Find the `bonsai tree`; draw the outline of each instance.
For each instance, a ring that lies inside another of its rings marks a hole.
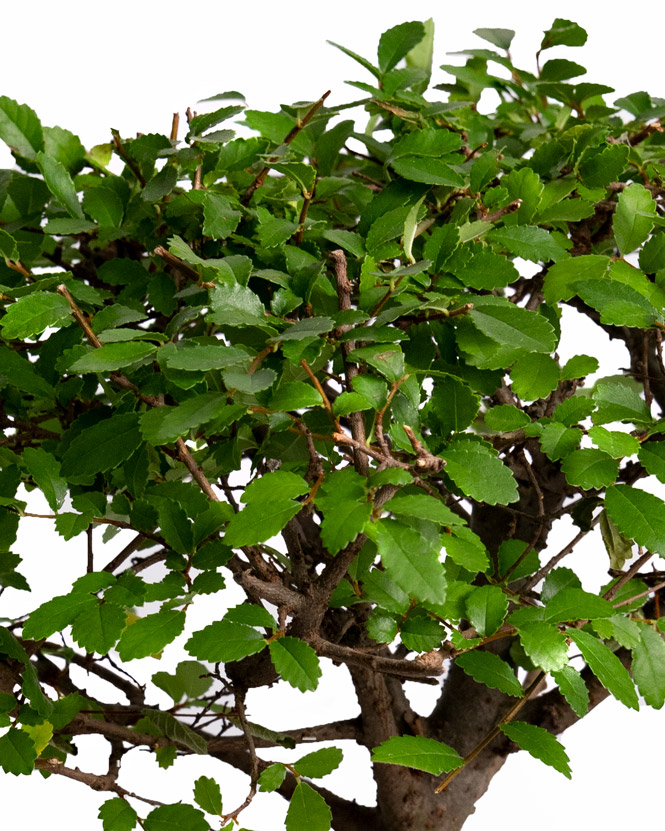
[[[546,59],[549,47],[585,43],[583,28],[558,18],[541,41],[534,74],[512,65],[509,29],[478,29],[488,48],[467,49],[465,65],[440,67],[453,77],[426,94],[432,72],[433,24],[409,21],[382,34],[375,62],[339,47],[369,74],[354,84],[362,98],[344,105],[333,95],[267,112],[245,109],[237,92],[215,96],[209,112],[174,119],[170,135],[119,136],[87,150],[69,130],[43,126],[29,106],[0,97],[0,135],[12,150],[18,169],[0,171],[1,320],[0,581],[6,592],[25,592],[25,612],[0,626],[0,765],[6,773],[66,776],[107,794],[99,813],[105,831],[236,828],[249,804],[274,790],[288,800],[287,831],[459,829],[508,755],[520,748],[570,777],[569,758],[556,737],[610,695],[632,709],[665,701],[665,621],[658,602],[665,582],[656,557],[665,553],[665,504],[648,483],[665,480],[663,329],[665,325],[664,101],[641,91],[609,104],[607,86],[577,80],[586,70],[572,60]],[[34,607],[14,544],[19,523],[52,529],[88,556],[70,590]],[[209,757],[209,775],[197,777],[188,803],[157,804],[144,784],[123,779],[123,758],[135,748],[150,749],[164,769],[185,753]],[[347,721],[298,723],[298,697],[317,686],[326,660],[347,668],[360,713]],[[342,762],[340,742],[352,740],[370,751],[378,805],[363,808],[316,783]],[[262,725],[252,703],[254,692],[281,679],[293,688],[293,729],[278,733]],[[564,305],[589,320],[600,336],[564,364],[557,356]],[[587,535],[608,552],[598,594],[583,589],[575,549]],[[97,775],[76,766],[77,736],[99,734],[108,742],[108,772]],[[186,629],[184,657],[172,646],[198,605],[230,584],[237,591],[203,627]],[[592,382],[603,332],[626,346],[625,369]],[[404,692],[406,680],[438,687],[438,701],[428,716],[417,713]],[[248,774],[246,796],[227,791],[221,761]],[[553,550],[550,534],[560,518],[572,519],[576,533]],[[365,130],[344,117],[346,108],[362,105],[370,116]],[[77,668],[107,683],[105,699],[87,689]],[[50,512],[35,511],[19,487],[42,492]],[[241,115],[255,135],[236,139],[228,124]],[[485,89],[500,100],[490,115],[476,108]],[[185,658],[176,664],[132,663],[161,653]],[[282,747],[301,749],[296,762],[278,762]],[[156,687],[168,695],[170,707],[155,704]]]

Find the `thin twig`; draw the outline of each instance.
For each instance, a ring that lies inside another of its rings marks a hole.
[[[302,242],[304,231],[305,222],[310,204],[314,194],[314,191],[307,191],[303,193],[303,203],[299,218],[299,226],[294,239],[296,246],[300,246]]]
[[[142,187],[146,186],[146,180],[136,163],[127,152],[123,144],[118,130],[112,129],[111,131],[113,138],[113,147],[117,155],[124,161],[126,165],[136,177]]]
[[[331,403],[319,380],[308,365],[307,361],[303,358],[300,363],[303,368],[306,372],[315,387],[323,399],[323,404],[335,426],[340,430],[338,419],[334,416]]]
[[[129,556],[138,550],[138,549],[146,537],[142,533],[138,533],[134,539],[127,544],[123,550],[116,555],[102,570],[111,573],[117,568],[124,563]]]
[[[494,222],[506,215],[516,212],[522,206],[522,199],[517,199],[494,212],[483,217],[480,217],[481,221],[488,222]]]
[[[338,301],[338,310],[343,311],[350,311],[352,307],[351,298],[353,290],[353,286],[347,275],[347,263],[346,256],[343,250],[337,249],[330,253],[335,278]],[[357,411],[349,414],[349,420],[352,436],[355,442],[354,465],[357,472],[364,476],[369,476],[369,465],[366,456],[358,450],[366,445],[366,434],[364,418],[362,412]],[[359,375],[359,367],[353,362],[349,360],[349,356],[356,346],[355,340],[341,341],[341,350],[345,371],[346,378],[345,385],[348,392],[353,391],[352,379]],[[352,328],[350,324],[345,324],[334,330],[334,336],[339,337]]]
[[[611,602],[619,591],[653,556],[652,552],[647,551],[639,556],[635,563],[603,594],[603,598]]]
[[[393,382],[385,404],[376,413],[374,424],[374,428],[377,441],[383,452],[387,455],[392,455],[385,438],[383,428],[383,417],[390,406],[395,395],[404,381],[410,376],[406,375],[397,381]]]
[[[94,571],[93,535],[92,534],[93,529],[91,525],[86,529],[87,543],[87,573],[90,573]]]
[[[644,331],[643,336],[642,374],[643,389],[644,387],[645,402],[648,410],[650,411],[653,401],[653,396],[648,371],[649,333],[648,331]]]
[[[250,758],[250,789],[248,795],[239,807],[221,817],[221,823],[224,824],[231,820],[236,821],[238,816],[252,801],[256,795],[259,772],[259,761],[256,753],[256,749],[253,736],[247,721],[246,717],[244,701],[245,695],[245,691],[235,691],[235,708],[237,715],[237,720],[245,738]]]
[[[95,348],[100,348],[102,345],[97,336],[92,329],[88,320],[83,314],[79,308],[65,285],[63,284],[57,286],[57,292],[65,298],[69,304],[75,318],[83,330],[87,338]]]
[[[176,269],[186,277],[194,280],[206,287],[211,287],[215,284],[209,283],[202,283],[200,274],[195,269],[180,258],[174,255],[161,245],[155,247],[152,254],[161,258],[169,265]]]
[[[514,719],[517,714],[524,706],[532,695],[537,689],[541,683],[545,675],[544,671],[539,671],[536,676],[525,692],[523,697],[514,704],[497,724],[476,746],[464,759],[462,765],[447,775],[443,781],[435,788],[435,793],[440,793],[446,789],[452,780],[496,738],[501,731],[501,725],[508,723]]]
[[[180,115],[178,111],[173,114],[170,138],[172,142],[177,142],[178,138],[178,134]]]
[[[525,593],[534,587],[542,579],[566,556],[571,553],[577,544],[589,533],[589,530],[582,530],[565,546],[528,580],[522,589],[522,593]],[[593,520],[592,526],[596,524],[597,520]]]
[[[627,605],[650,594],[657,592],[661,589],[665,587],[665,581],[663,581],[627,599],[621,601],[613,605],[615,608],[619,608],[622,606]]]
[[[179,459],[183,462],[196,482],[204,493],[213,501],[219,501],[219,498],[213,489],[199,465],[194,460],[183,439],[179,437],[176,442],[176,446]],[[86,335],[95,348],[100,348],[102,345],[64,284],[57,287],[57,291],[66,298],[77,320],[83,329]],[[153,407],[164,406],[164,402],[155,396],[148,396],[141,393],[138,387],[122,374],[116,373],[111,373],[110,378],[121,387],[132,390],[143,402]],[[121,527],[133,528],[130,524],[124,523]],[[118,524],[116,521],[110,524]]]
[[[330,89],[323,94],[319,100],[314,103],[303,119],[298,121],[283,141],[281,146],[289,145],[306,126],[330,94]],[[252,182],[245,192],[241,200],[241,204],[246,205],[250,202],[252,196],[257,189],[262,186],[270,170],[270,166],[265,166]],[[272,156],[270,159],[271,162],[277,161],[280,156]]]
[[[369,445],[357,441],[344,433],[334,432],[333,437],[336,443],[346,444],[352,447],[360,453],[376,459],[380,462],[389,466],[399,467],[403,469],[410,470],[410,465],[395,458],[391,457]]]

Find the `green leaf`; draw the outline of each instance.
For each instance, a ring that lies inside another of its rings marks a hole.
[[[511,370],[512,389],[522,400],[533,401],[545,397],[558,386],[560,371],[558,364],[550,355],[534,353],[524,356],[516,361]]]
[[[572,778],[569,763],[569,759],[563,747],[552,734],[543,728],[520,721],[499,724],[501,731],[512,741],[535,758],[554,768],[568,778]]]
[[[315,168],[311,165],[300,162],[290,161],[292,162],[270,162],[269,166],[279,172],[296,182],[303,194],[311,194],[313,190],[317,172]]]
[[[209,192],[205,192],[203,205],[204,217],[203,233],[215,239],[225,239],[235,231],[242,217],[242,213],[234,208],[230,200],[219,194]]]
[[[607,510],[603,510],[600,515],[599,522],[602,538],[609,556],[610,562],[610,567],[617,570],[623,569],[625,562],[632,557],[632,549],[633,543],[623,535],[609,517]]]
[[[644,242],[652,231],[656,215],[656,204],[649,190],[639,183],[633,183],[624,189],[620,194],[613,220],[613,230],[617,245],[621,253],[625,255],[632,252]]]
[[[177,183],[178,173],[176,168],[171,166],[167,165],[154,175],[146,184],[141,193],[142,200],[149,202],[158,202],[171,192]]]
[[[657,441],[651,441],[640,444],[634,439],[639,449],[638,454],[639,459],[649,473],[656,476],[661,482],[665,482],[665,442]],[[602,428],[593,428],[597,430]],[[631,435],[629,438],[633,439]]]
[[[194,633],[185,645],[186,650],[195,657],[212,662],[219,662],[238,661],[265,648],[266,642],[262,635],[253,628],[245,625],[225,620],[215,622]]]
[[[57,126],[44,128],[44,150],[47,155],[55,158],[59,161],[72,173],[78,172],[85,163],[86,151],[78,136],[63,128]]]
[[[399,516],[411,517],[436,522],[448,527],[463,524],[463,520],[440,500],[426,493],[408,493],[400,492],[384,504],[383,509]]]
[[[497,553],[497,572],[500,577],[505,575],[519,559],[521,562],[509,573],[508,582],[512,582],[537,571],[540,566],[538,553],[530,544],[516,538],[510,538],[502,542]]]
[[[516,306],[504,298],[487,295],[474,300],[474,307],[469,316],[476,328],[485,335],[498,343],[530,352],[552,352],[556,347],[557,339],[553,328],[544,316]]]
[[[160,445],[174,442],[181,436],[187,435],[190,431],[219,417],[228,409],[227,396],[216,392],[211,392],[193,397],[175,406],[169,406],[155,407],[142,414],[140,422],[140,429],[144,439],[154,445]]]
[[[310,384],[303,382],[296,381],[280,385],[270,398],[268,404],[269,409],[277,411],[286,411],[303,409],[311,407],[322,406],[323,400],[319,392]]]
[[[76,617],[88,607],[96,605],[98,601],[88,593],[74,593],[67,595],[54,597],[42,604],[30,614],[23,627],[23,637],[37,640],[48,637],[54,633],[63,630],[74,621]]]
[[[658,444],[650,443],[641,446],[639,440],[630,434],[618,431],[611,431],[599,426],[594,426],[588,430],[588,434],[598,448],[613,458],[618,459],[624,456],[630,456],[639,452],[640,459],[650,473],[654,473],[642,457],[643,451],[646,458],[650,456],[651,448],[658,448]],[[655,456],[659,456],[660,452],[656,449]]]
[[[363,257],[365,253],[365,247],[364,240],[359,233],[343,230],[328,230],[323,233],[324,238],[347,251],[356,257]]]
[[[0,139],[19,155],[30,160],[34,160],[36,154],[43,147],[43,132],[41,124],[35,112],[28,106],[24,104],[19,104],[14,100],[3,95],[0,99]]]
[[[210,777],[202,776],[195,781],[194,788],[194,797],[199,807],[207,813],[214,815],[220,815],[222,812],[222,800],[220,787],[216,780]]]
[[[279,533],[291,518],[297,514],[302,506],[294,498],[301,496],[309,490],[309,486],[301,477],[286,471],[277,471],[265,475],[251,483],[245,490],[241,498],[246,504],[246,508],[234,516],[228,524],[224,538],[227,545],[234,547],[255,544],[269,539]]]
[[[443,534],[441,541],[446,551],[447,557],[459,566],[473,573],[486,572],[490,564],[489,556],[485,547],[479,537],[468,529],[459,527],[454,529],[453,535]]]
[[[428,652],[439,647],[446,636],[446,631],[440,623],[427,615],[418,611],[413,611],[400,626],[400,634],[402,642],[406,648],[418,652]]]
[[[333,319],[328,317],[311,317],[295,322],[278,335],[269,339],[270,342],[276,343],[294,340],[298,341],[319,336],[328,332],[333,328],[335,324]]]
[[[437,434],[446,434],[452,432],[461,432],[472,423],[478,412],[480,405],[480,396],[476,395],[467,384],[455,376],[451,375],[436,378],[430,400],[424,409],[424,413],[427,424],[431,427],[436,429]]]
[[[88,529],[90,525],[91,519],[89,515],[66,512],[58,515],[55,521],[55,531],[67,541]]]
[[[116,228],[121,225],[124,213],[124,207],[122,201],[116,191],[110,187],[99,186],[88,189],[83,198],[83,210],[102,227]]]
[[[285,681],[295,688],[303,692],[316,689],[321,675],[321,671],[318,658],[313,648],[303,641],[295,637],[285,636],[272,641],[269,645],[270,655],[275,669]]]
[[[171,713],[159,710],[145,709],[143,713],[159,730],[162,734],[172,741],[183,745],[195,753],[202,755],[207,755],[207,743],[205,739],[185,724],[176,719]]]
[[[555,81],[565,80],[586,74],[586,68],[574,62],[563,59],[554,59],[546,62],[542,68],[540,75],[540,80]]]
[[[337,554],[357,537],[371,517],[372,505],[367,499],[365,480],[350,467],[343,470],[334,471],[325,478],[315,497],[315,504],[324,514],[321,526],[321,538],[328,551],[333,554]]]
[[[400,765],[420,770],[436,775],[456,769],[463,764],[463,759],[454,749],[441,742],[426,737],[405,735],[388,739],[372,750],[372,761]]]
[[[578,428],[569,428],[559,422],[555,422],[544,425],[540,438],[540,443],[543,451],[552,461],[556,461],[566,456],[578,446],[582,437],[582,431]]]
[[[629,422],[641,424],[651,422],[652,418],[646,403],[634,389],[619,380],[611,380],[597,383],[592,396],[598,408],[592,416],[593,424],[601,424],[616,421]]]
[[[262,627],[274,630],[278,628],[275,620],[271,614],[264,608],[254,603],[245,602],[232,608],[225,614],[224,619],[235,623],[239,623],[249,626]]]
[[[521,698],[524,694],[522,687],[510,666],[497,655],[477,649],[458,655],[455,659],[455,664],[476,681],[492,688],[497,689],[505,694]]]
[[[569,484],[586,489],[600,489],[614,482],[618,474],[618,462],[603,451],[593,448],[576,449],[565,457],[562,463],[562,469]]]
[[[557,671],[552,672],[552,676],[569,705],[576,715],[581,718],[587,713],[589,704],[589,693],[581,673],[570,664]]]
[[[231,105],[219,109],[213,112],[198,115],[191,119],[187,136],[188,141],[194,136],[199,136],[207,130],[216,125],[242,112],[244,108],[242,105]]]
[[[41,334],[48,326],[56,326],[70,317],[71,309],[66,299],[59,294],[41,291],[35,291],[30,294],[20,298],[14,303],[9,305],[2,320],[2,335],[7,340],[17,339],[22,340]]]
[[[389,381],[394,383],[402,379],[405,374],[405,365],[404,356],[398,344],[386,343],[358,348],[349,353],[348,359],[352,361],[364,361],[375,369]]]
[[[485,424],[492,430],[496,432],[508,432],[520,429],[530,423],[530,419],[528,415],[514,405],[498,405],[487,411],[484,415]]]
[[[137,414],[131,413],[114,415],[84,430],[72,441],[63,457],[61,471],[63,476],[69,480],[92,475],[115,468],[133,455],[143,441],[139,429],[139,419]]]
[[[515,35],[515,31],[510,29],[500,28],[481,28],[473,30],[473,33],[501,49],[506,51],[510,49],[510,46]]]
[[[484,637],[493,634],[501,625],[508,610],[508,598],[499,586],[486,585],[474,588],[473,592],[467,597],[466,604],[467,615],[470,622],[479,634]]]
[[[553,23],[550,29],[546,30],[541,45],[541,51],[557,45],[575,46],[582,46],[586,43],[587,37],[587,32],[580,26],[576,23],[565,19],[557,18]]]
[[[645,700],[647,704],[660,710],[665,702],[665,642],[660,634],[648,625],[640,625],[640,641],[633,649],[632,674],[639,691]]]
[[[207,318],[212,322],[238,327],[261,325],[265,325],[265,309],[259,297],[249,289],[240,285],[223,285],[211,290],[211,300],[214,313]],[[298,227],[294,223],[294,230]]]
[[[0,253],[5,259],[14,260],[18,260],[20,256],[16,240],[8,233],[2,229],[0,229]]]
[[[153,344],[134,341],[107,344],[93,350],[74,361],[68,368],[70,372],[111,372],[134,364],[145,359],[156,351],[157,347]]]
[[[467,439],[462,436],[456,436],[450,444],[440,454],[446,462],[445,472],[459,489],[466,495],[476,500],[490,504],[508,504],[518,499],[517,484],[511,472],[498,457],[497,453],[488,444]]]
[[[575,629],[567,629],[567,635],[574,641],[591,670],[602,684],[613,696],[627,707],[638,710],[639,706],[636,690],[628,672],[615,654],[599,640],[589,633]]]
[[[178,553],[183,555],[192,553],[194,548],[193,527],[184,509],[174,502],[167,500],[163,500],[158,509],[159,525],[163,536],[169,546]]]
[[[306,829],[310,831],[330,831],[332,820],[332,813],[324,798],[306,783],[301,781],[296,786],[291,797],[285,820],[286,831],[302,831]]]
[[[75,618],[72,624],[72,639],[88,653],[96,652],[101,655],[107,654],[115,645],[125,626],[125,612],[117,606],[109,604],[90,604]]]
[[[399,175],[411,181],[432,185],[455,187],[464,187],[464,179],[451,166],[442,159],[421,156],[407,155],[394,160],[389,163]]]
[[[471,259],[464,263],[461,268],[454,268],[455,276],[467,286],[480,290],[485,289],[490,290],[507,286],[519,279],[519,273],[511,261],[505,257],[488,250],[483,250],[474,254]]]
[[[392,581],[385,571],[374,568],[363,578],[363,588],[366,595],[383,609],[402,615],[408,611],[410,603],[408,595]]]
[[[395,67],[400,60],[425,37],[425,28],[422,22],[416,21],[399,24],[384,32],[381,36],[378,48],[378,61],[380,72],[386,73]]]
[[[599,618],[612,617],[615,612],[613,605],[603,598],[575,587],[561,589],[547,604],[544,615],[545,620],[554,623],[572,622],[580,620]]]
[[[183,348],[169,353],[165,360],[166,366],[170,369],[197,372],[201,371],[206,372],[213,369],[224,369],[231,366],[246,363],[248,356],[244,350],[226,346],[221,341],[218,345],[196,344],[194,348]]]
[[[568,255],[549,232],[536,226],[526,225],[516,226],[516,225],[491,230],[487,238],[514,255],[536,263],[540,262],[559,261]]]
[[[153,809],[144,821],[144,831],[182,831],[186,829],[190,831],[209,831],[209,827],[202,812],[187,804],[172,804],[161,806]]]
[[[293,763],[293,767],[299,775],[311,778],[320,778],[326,776],[338,767],[341,763],[343,756],[342,750],[336,747],[329,747],[314,751],[300,758],[297,762]]]
[[[418,530],[391,519],[383,519],[377,525],[377,545],[383,564],[392,580],[407,594],[422,601],[428,600],[434,603],[442,603],[445,598],[446,582],[442,566],[438,558],[440,540],[426,539]]]
[[[626,538],[631,539],[654,553],[665,554],[665,503],[657,497],[643,490],[627,485],[613,485],[607,489],[605,506],[609,516],[619,530]]]
[[[51,509],[55,512],[61,508],[67,493],[67,484],[60,474],[60,462],[50,453],[41,447],[37,448],[28,447],[23,451],[22,458],[26,465],[30,474],[38,488],[42,491]]]
[[[31,773],[34,768],[35,759],[37,754],[33,740],[24,731],[11,727],[9,731],[0,738],[0,767],[7,773],[15,775],[26,775]]]
[[[167,610],[146,616],[137,620],[124,631],[117,646],[118,653],[123,661],[127,661],[154,655],[160,652],[182,632],[185,622],[185,613],[181,611]]]
[[[188,698],[197,698],[202,695],[210,688],[212,681],[211,677],[206,677],[208,670],[202,663],[195,661],[180,661],[174,674],[163,672],[158,672],[152,675],[152,683],[159,687],[172,697],[175,703],[179,703],[185,694]]]
[[[658,310],[632,286],[621,283],[616,280],[590,280],[578,282],[576,286],[576,292],[585,303],[600,312],[600,322],[609,325],[623,325],[635,328],[649,328],[658,317]]]
[[[257,234],[260,245],[266,248],[273,248],[279,246],[288,241],[293,234],[298,230],[298,224],[288,220],[280,218],[268,220],[262,223],[257,230]],[[220,315],[217,320],[221,323]]]
[[[273,763],[263,770],[258,779],[259,787],[259,792],[272,792],[278,789],[281,785],[285,778],[287,770],[285,766],[281,763]]]
[[[33,158],[43,174],[45,183],[51,192],[64,207],[70,217],[83,220],[85,216],[79,202],[74,184],[68,171],[62,163],[40,151]]]
[[[591,255],[583,255],[562,260],[549,268],[545,277],[543,293],[546,302],[552,304],[561,300],[570,300],[576,292],[577,283],[589,283],[594,280],[602,281],[606,276],[611,262],[609,257],[593,254]],[[575,356],[571,361],[575,360],[580,356]]]
[[[565,637],[554,625],[540,621],[534,621],[521,624],[517,627],[522,645],[526,653],[535,665],[549,672],[559,670],[566,666],[568,662],[568,649]]]
[[[132,831],[136,827],[137,819],[137,813],[129,803],[124,799],[117,797],[103,803],[99,810],[98,816],[102,821],[104,831]]]

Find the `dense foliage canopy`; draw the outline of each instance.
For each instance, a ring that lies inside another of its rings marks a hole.
[[[62,774],[109,794],[99,813],[105,831],[235,828],[246,806],[269,790],[288,798],[287,831],[459,829],[509,752],[521,748],[570,777],[569,758],[555,736],[610,694],[631,709],[665,701],[665,621],[658,608],[664,578],[651,561],[665,550],[665,504],[650,482],[665,479],[663,330],[665,326],[665,102],[640,91],[608,104],[608,86],[578,80],[586,69],[569,59],[544,59],[551,46],[583,46],[587,33],[575,23],[557,18],[539,46],[536,75],[512,65],[510,29],[477,29],[488,47],[465,50],[465,63],[440,67],[454,79],[429,88],[433,53],[432,21],[403,23],[382,34],[375,62],[339,47],[369,73],[358,101],[339,105],[339,93],[269,112],[246,109],[238,92],[220,94],[202,115],[188,111],[184,140],[175,115],[170,135],[119,136],[87,150],[71,131],[42,125],[30,106],[0,97],[0,136],[12,150],[18,168],[0,171],[0,420],[0,586],[26,594],[25,613],[0,625],[0,766],[9,774]],[[294,720],[301,692],[317,690],[323,658],[347,667],[358,697],[359,716],[278,733],[252,720],[252,690],[282,680],[293,687]],[[33,608],[20,560],[49,557],[41,545],[14,552],[18,526],[54,522],[57,534],[88,554],[70,591]],[[142,783],[123,780],[122,759],[136,747],[150,748],[164,768],[186,753],[210,756],[210,775],[195,779],[191,803],[156,804]],[[378,807],[360,807],[316,783],[339,765],[349,739],[371,750]],[[589,534],[607,548],[607,573],[600,593],[585,591],[575,565],[576,544]],[[599,336],[564,364],[558,358],[563,305],[588,318]],[[76,767],[76,736],[98,733],[109,741],[108,773],[97,775]],[[132,678],[133,661],[161,655],[184,632],[185,659],[142,684]],[[589,382],[606,334],[627,348],[624,373]],[[217,617],[193,632],[187,614],[231,583],[243,594],[236,606],[219,599]],[[438,703],[427,717],[415,712],[403,690],[406,679],[441,687]],[[221,761],[249,774],[247,797],[227,793]],[[576,525],[574,538],[543,554],[552,526],[566,516]],[[115,688],[106,701],[78,683],[77,666]],[[273,760],[271,749],[324,741],[288,764]],[[40,491],[51,512],[37,517],[20,487]],[[345,111],[362,104],[370,118],[360,129]],[[476,105],[488,89],[499,103],[489,115]],[[241,115],[249,130],[240,138],[227,126]],[[155,706],[155,686],[170,696],[171,706]]]

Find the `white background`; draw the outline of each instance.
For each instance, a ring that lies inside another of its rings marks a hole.
[[[459,61],[445,52],[488,46],[471,34],[474,28],[496,26],[518,30],[511,53],[517,65],[534,71],[534,53],[555,16],[573,19],[589,31],[589,42],[581,49],[553,49],[550,57],[567,57],[589,68],[585,80],[614,86],[607,100],[641,89],[665,97],[665,79],[662,73],[662,38],[665,8],[659,1],[636,4],[558,2],[549,8],[532,2],[380,2],[240,2],[116,0],[112,3],[34,0],[21,5],[4,3],[1,12],[0,93],[32,106],[46,125],[60,125],[78,133],[85,146],[108,141],[111,126],[129,137],[137,132],[169,132],[173,112],[224,90],[240,90],[251,108],[277,110],[280,103],[314,100],[330,88],[329,106],[359,98],[358,91],[343,84],[345,79],[373,82],[370,75],[324,41],[334,40],[373,60],[380,33],[398,22],[435,18],[435,65]],[[573,765],[572,782],[523,753],[510,758],[465,826],[465,831],[511,828],[526,821],[545,831],[580,827],[592,817],[607,831],[663,820],[658,808],[663,715],[648,708],[637,714],[610,700],[562,736]],[[80,785],[55,776],[43,782],[36,773],[32,778],[0,776],[3,823],[29,829],[48,826],[53,831],[87,831],[102,825],[95,817],[102,797]],[[66,545],[54,535],[49,522],[24,520],[18,550],[26,560],[23,570],[35,589],[31,598],[9,589],[0,600],[0,616],[29,611],[53,593],[65,592],[82,569],[85,556],[83,536]],[[277,729],[353,716],[358,711],[344,669],[329,668],[318,692],[303,695],[281,687],[255,692],[249,702],[251,717]],[[159,771],[148,753],[131,751],[121,783],[126,787],[165,801],[190,798],[192,782],[201,772],[219,777],[227,811],[243,800],[248,780],[220,764],[185,758],[167,772]],[[373,788],[364,750],[346,749],[345,762],[324,784],[371,805]],[[576,330],[576,341],[561,348],[562,359],[580,350],[604,358],[604,375],[626,365],[625,352],[615,344],[584,340],[584,330]],[[263,796],[243,816],[243,823],[257,831],[282,829],[285,806],[280,798]],[[598,536],[577,555],[585,560],[585,589],[598,589],[606,566]],[[81,769],[104,771],[104,741],[88,738],[79,741]],[[167,667],[153,659],[133,663],[142,678]],[[219,616],[219,604],[212,601],[198,613],[198,626]],[[117,537],[99,557],[104,562],[124,543]],[[287,760],[294,755],[271,750],[264,758]],[[571,529],[561,530],[556,548],[572,537]],[[12,166],[11,156],[0,149],[0,166]],[[432,83],[450,80],[435,68]]]

